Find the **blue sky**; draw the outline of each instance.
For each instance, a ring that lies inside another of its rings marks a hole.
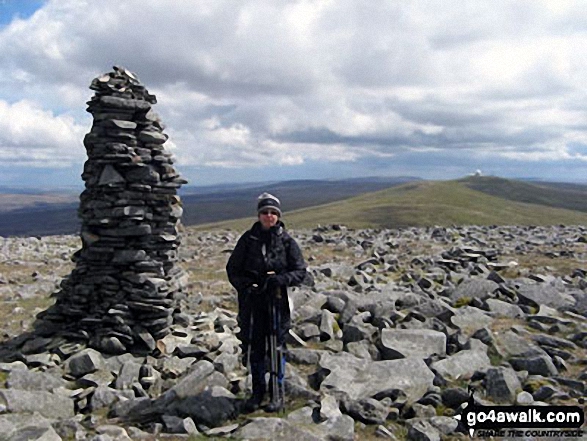
[[[25,19],[29,17],[38,9],[43,6],[44,0],[0,0],[0,26],[4,26],[16,19]]]
[[[84,103],[93,96],[89,86],[93,78],[119,65],[133,71],[159,100],[155,108],[163,120],[178,170],[194,185],[230,182],[371,176],[417,176],[430,179],[453,179],[476,171],[506,177],[532,177],[558,181],[587,181],[587,10],[583,2],[539,0],[367,2],[338,1],[208,0],[197,1],[120,0],[0,0],[0,185],[25,186],[83,185],[80,176],[86,156],[82,141],[92,122]]]

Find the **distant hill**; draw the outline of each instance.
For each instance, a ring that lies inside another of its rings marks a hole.
[[[428,181],[414,182],[388,189],[351,198],[310,209],[302,209],[287,214],[284,219],[289,227],[296,228],[312,227],[316,225],[342,224],[355,228],[394,228],[415,226],[454,225],[550,225],[554,224],[587,225],[587,213],[579,203],[576,210],[557,208],[553,205],[566,197],[568,189],[559,189],[560,199],[557,199],[557,189],[552,187],[545,197],[545,188],[541,185],[521,183],[516,181],[484,179],[481,185],[467,179],[455,181]],[[215,227],[245,229],[251,222],[251,218],[216,224]],[[523,198],[533,203],[517,201],[513,198]],[[587,191],[587,186],[583,189],[577,188],[572,191]],[[496,185],[497,189],[490,187],[492,182]],[[519,189],[517,193],[507,189]],[[484,191],[472,188],[476,186]],[[570,198],[566,204],[572,204]],[[487,194],[491,191],[496,195]]]
[[[255,215],[256,198],[261,192],[268,191],[279,197],[282,201],[284,211],[290,211],[306,207],[316,206],[383,189],[420,179],[412,177],[397,177],[393,178],[366,178],[335,180],[302,180],[278,182],[263,184],[239,184],[202,187],[188,187],[182,190],[181,196],[184,209],[183,223],[188,226],[221,221]],[[0,211],[0,236],[29,236],[63,234],[75,234],[79,232],[80,222],[77,216],[78,202],[65,202],[73,199],[69,194],[60,199],[44,194],[26,195],[18,194],[0,195],[11,202],[12,209],[8,211]]]
[[[479,191],[484,193],[513,201],[520,202],[543,205],[553,207],[587,212],[587,185],[564,183],[554,183],[539,181],[535,181],[530,183],[493,177],[484,177],[472,176],[459,181],[471,189]]]

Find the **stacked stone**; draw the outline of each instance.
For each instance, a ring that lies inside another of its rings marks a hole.
[[[41,323],[38,329],[49,334],[59,333],[69,337],[86,339],[92,347],[114,353],[140,349],[155,350],[157,340],[165,336],[169,331],[177,298],[185,288],[187,276],[177,264],[180,237],[178,228],[183,209],[176,191],[185,183],[173,166],[173,158],[163,145],[169,137],[163,133],[164,126],[152,108],[156,100],[131,72],[115,66],[114,71],[94,79],[90,88],[97,92],[88,103],[87,111],[93,115],[93,126],[83,141],[88,155],[82,176],[86,187],[80,197],[79,215],[82,221],[81,234],[82,248],[74,254],[75,270],[62,282],[55,306],[39,316]]]

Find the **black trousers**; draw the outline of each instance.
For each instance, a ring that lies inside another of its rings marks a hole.
[[[238,297],[238,304],[239,308],[237,319],[240,330],[238,337],[241,342],[241,346],[244,354],[250,349],[250,361],[256,363],[264,361],[268,355],[268,338],[271,329],[270,314],[269,310],[271,303],[267,294],[263,292],[250,293],[246,292],[239,292]],[[287,294],[284,289],[280,298],[275,300],[278,319],[278,329],[277,338],[279,346],[284,347],[286,336],[291,326],[291,321]]]

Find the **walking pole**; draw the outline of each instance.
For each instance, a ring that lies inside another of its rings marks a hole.
[[[272,399],[279,407],[276,411],[284,411],[284,387],[280,390],[278,378],[281,367],[281,352],[278,346],[279,318],[278,301],[281,297],[281,292],[280,288],[277,288],[274,293],[270,293],[269,309],[270,327],[271,325],[269,336],[270,362],[270,380]],[[276,274],[271,272],[267,275]]]
[[[254,319],[253,308],[251,308],[249,325],[248,340],[247,348],[246,361],[247,374],[250,375],[252,374],[250,363],[251,348],[252,344],[253,333]],[[259,287],[258,286],[257,284],[253,284],[254,289],[255,288]]]

